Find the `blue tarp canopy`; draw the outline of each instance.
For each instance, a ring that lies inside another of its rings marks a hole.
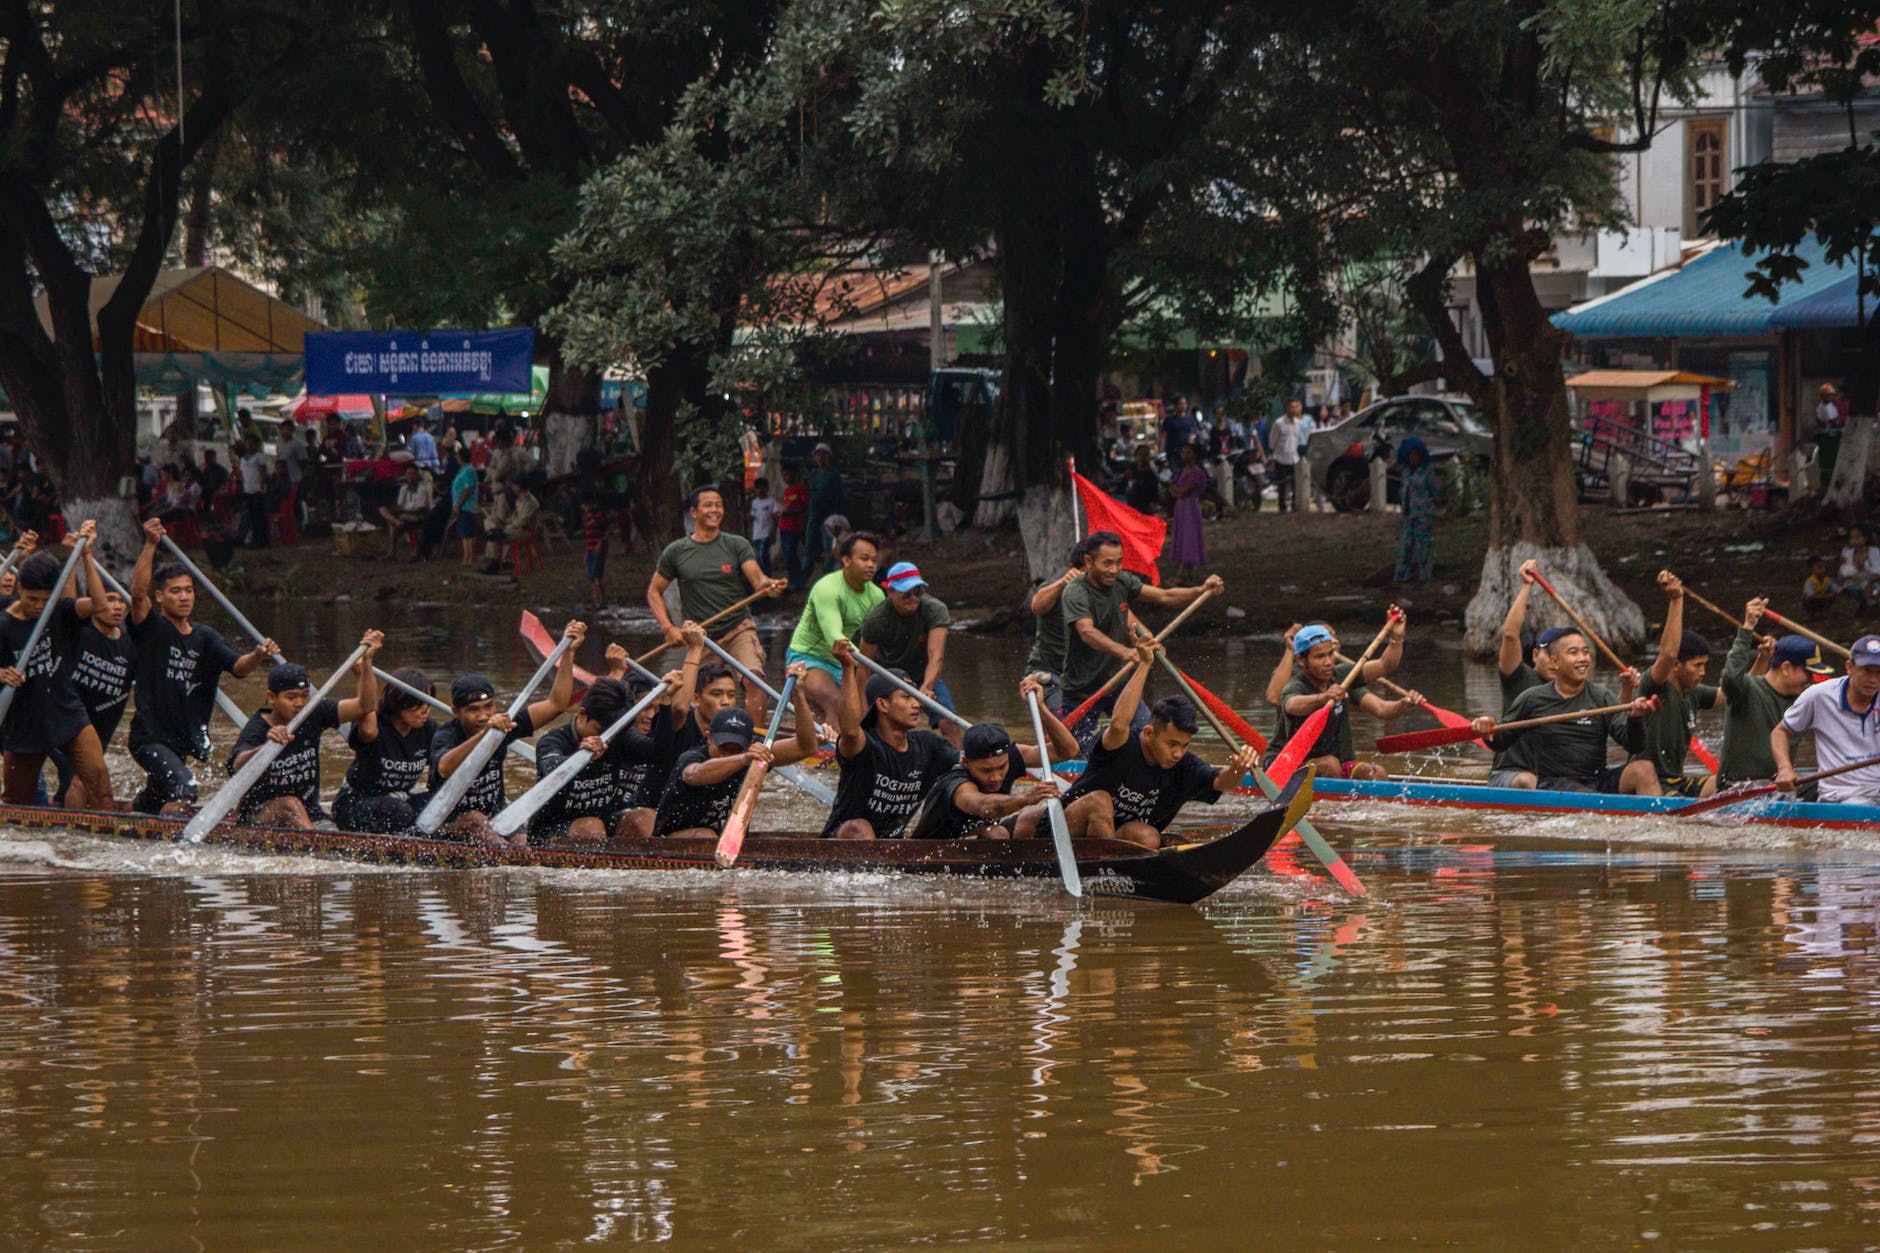
[[[1858,329],[1860,325],[1859,274],[1850,274],[1810,296],[1787,303],[1777,310],[1772,320],[1773,326],[1783,329]],[[1871,319],[1880,307],[1880,301],[1870,294],[1865,301],[1865,313]]]
[[[1779,328],[1793,326],[1852,326],[1852,288],[1843,303],[1850,312],[1847,321],[1786,322],[1784,316],[1819,297],[1826,299],[1837,287],[1855,280],[1855,270],[1827,262],[1820,242],[1812,237],[1796,252],[1807,264],[1798,283],[1783,284],[1778,303],[1748,292],[1747,274],[1755,264],[1736,243],[1715,247],[1682,267],[1552,316],[1553,324],[1581,338],[1665,338],[1767,335]]]

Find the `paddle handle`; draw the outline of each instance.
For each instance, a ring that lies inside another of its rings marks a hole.
[[[748,606],[757,600],[770,596],[772,592],[767,588],[747,596],[697,624],[701,628],[708,628],[733,613]],[[652,660],[674,646],[666,643],[662,644],[634,659],[643,664]]]
[[[715,849],[715,860],[722,869],[734,865],[748,830],[748,823],[768,768],[768,763],[759,761],[749,769]],[[780,730],[784,713],[794,694],[799,676],[792,674],[787,676],[764,739],[765,746],[770,748]]]
[[[1155,642],[1164,643],[1176,630],[1214,594],[1213,590],[1204,588],[1201,594],[1154,636]],[[1105,695],[1123,681],[1133,668],[1133,663],[1124,663],[1080,708],[1081,712],[1085,712]],[[1066,726],[1074,726],[1081,718],[1081,713],[1079,717],[1067,722]]]
[[[1351,673],[1355,674],[1362,680],[1362,672],[1363,668],[1383,644],[1391,630],[1402,618],[1402,614],[1389,614],[1385,624],[1353,665]]]
[[[1776,783],[1768,783],[1738,790],[1734,789],[1695,802],[1676,811],[1676,817],[1683,818],[1727,807],[1781,790]],[[1797,778],[1796,788],[1828,778],[1880,764],[1880,756],[1876,756]]]
[[[851,641],[851,654],[858,663],[876,675],[886,678],[902,691],[912,696],[925,708],[939,717],[964,729],[970,729],[972,724],[955,712],[947,708],[915,687],[900,678],[878,662],[866,656],[859,645]]]
[[[505,837],[515,834],[556,794],[591,762],[594,754],[583,748],[578,749],[520,797],[506,806],[491,822],[492,830]],[[663,694],[668,685],[662,681],[645,697],[634,705],[601,733],[602,742],[608,743]]]
[[[1683,587],[1683,596],[1701,608],[1736,627],[1742,627],[1742,619],[1738,616],[1730,613],[1691,589],[1688,584]]]
[[[1799,634],[1836,653],[1845,658],[1851,658],[1851,650],[1808,628],[1769,609],[1765,608],[1763,616],[1795,633]]]
[[[25,669],[49,622],[51,616],[59,602],[58,591],[65,586],[89,542],[89,537],[80,536],[75,543],[61,570],[52,592],[48,597],[15,661],[15,667],[21,671],[22,677],[26,675]],[[0,722],[3,722],[19,690],[13,687],[2,687],[0,691]]]
[[[777,690],[773,688],[760,676],[754,673],[727,650],[707,636],[704,641],[705,646],[744,679],[766,695],[773,703],[780,703],[782,698]]]
[[[1581,615],[1564,599],[1544,576],[1536,572],[1534,576],[1535,582],[1539,584],[1574,623],[1576,627],[1608,660],[1620,672],[1628,667],[1607,643],[1595,632]]]
[[[1231,751],[1235,751],[1244,746],[1242,742],[1198,695],[1178,668],[1167,657],[1165,653],[1157,651],[1156,658],[1178,687],[1200,711]]]
[[[1520,730],[1547,725],[1576,721],[1581,719],[1606,716],[1629,711],[1633,705],[1629,702],[1605,707],[1579,711],[1571,711],[1495,725],[1488,734],[1495,735],[1505,731]],[[1657,697],[1652,697],[1648,702],[1653,709],[1657,707]]]

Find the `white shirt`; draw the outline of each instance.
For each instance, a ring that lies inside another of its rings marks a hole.
[[[431,481],[421,474],[416,483],[401,483],[397,496],[397,511],[402,512],[426,512],[432,507],[433,501]]]
[[[771,539],[775,535],[777,519],[780,513],[780,505],[774,497],[766,496],[752,499],[750,506],[751,522],[749,538],[754,541]]]
[[[1868,544],[1865,561],[1857,565],[1855,560],[1854,549],[1850,546],[1843,549],[1838,574],[1839,579],[1863,581],[1875,577],[1880,577],[1880,545]]]
[[[304,476],[307,463],[308,451],[305,445],[299,440],[292,438],[284,440],[279,452],[279,459],[286,468],[290,482],[298,484]]]
[[[1802,692],[1785,714],[1780,725],[1793,737],[1812,730],[1815,736],[1815,752],[1819,769],[1826,770],[1880,755],[1880,699],[1863,716],[1852,711],[1847,704],[1848,677],[1816,684]],[[1831,803],[1880,795],[1880,764],[1820,781],[1820,800]]]
[[[1304,420],[1285,415],[1273,422],[1270,433],[1272,459],[1278,464],[1288,466],[1296,464],[1305,441],[1302,431]]]
[[[244,494],[261,494],[265,489],[265,475],[266,459],[263,453],[244,454],[239,461],[239,466]]]

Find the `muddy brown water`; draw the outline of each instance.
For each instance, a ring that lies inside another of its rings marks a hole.
[[[22,831],[0,837],[0,1244],[17,1248],[545,1248],[637,1240],[823,1248],[966,1240],[1062,1247],[1612,1246],[1853,1247],[1880,1238],[1880,1088],[1874,1074],[1880,834],[1436,813],[1360,804],[1316,813],[1375,895],[1356,903],[1289,863],[1263,867],[1197,909],[1066,900],[1047,885],[741,873],[410,872]],[[396,621],[388,662],[483,668],[503,687],[530,667],[494,611]],[[966,705],[1017,721],[1018,640],[955,638],[949,677]],[[1273,644],[1216,639],[1181,658],[1244,708],[1265,679]],[[1494,678],[1441,643],[1417,644],[1416,681],[1444,703],[1492,708]],[[365,620],[345,610],[268,616],[293,655],[342,657]],[[778,796],[764,817],[776,826],[812,822],[814,807]],[[1457,773],[1481,766],[1458,757],[1424,764]]]

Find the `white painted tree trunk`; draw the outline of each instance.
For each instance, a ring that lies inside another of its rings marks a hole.
[[[1009,491],[1014,487],[1010,450],[1005,443],[993,442],[987,447],[979,489],[981,496],[998,495]],[[1002,525],[1013,517],[1016,503],[1011,500],[982,501],[975,507],[974,526],[984,529],[991,529]]]
[[[551,478],[574,472],[577,457],[582,450],[598,444],[599,418],[594,415],[583,415],[549,412],[542,416],[545,450],[545,469]]]
[[[1017,512],[1020,536],[1025,550],[1028,574],[1031,581],[1057,579],[1066,568],[1071,548],[1078,537],[1075,532],[1070,491],[1062,487],[1033,486],[1018,503]]]
[[[142,537],[134,499],[115,496],[98,498],[68,497],[64,499],[63,512],[69,530],[75,530],[87,519],[96,520],[98,533],[95,549],[99,563],[128,587],[129,573],[142,547]]]
[[[1863,518],[1872,505],[1875,491],[1872,480],[1880,474],[1880,459],[1874,452],[1876,419],[1872,417],[1856,417],[1851,419],[1845,430],[1832,477],[1823,496],[1823,505],[1844,517]]]
[[[1640,609],[1608,579],[1591,549],[1584,545],[1571,548],[1543,547],[1520,542],[1507,548],[1490,548],[1485,556],[1478,589],[1466,610],[1464,643],[1467,651],[1478,656],[1493,655],[1498,649],[1501,625],[1518,589],[1520,565],[1532,557],[1557,591],[1620,656],[1629,660],[1645,638],[1646,624]],[[1537,633],[1550,626],[1573,624],[1547,594],[1537,587],[1529,599],[1527,622]],[[1610,671],[1609,663],[1596,658],[1595,673]]]

